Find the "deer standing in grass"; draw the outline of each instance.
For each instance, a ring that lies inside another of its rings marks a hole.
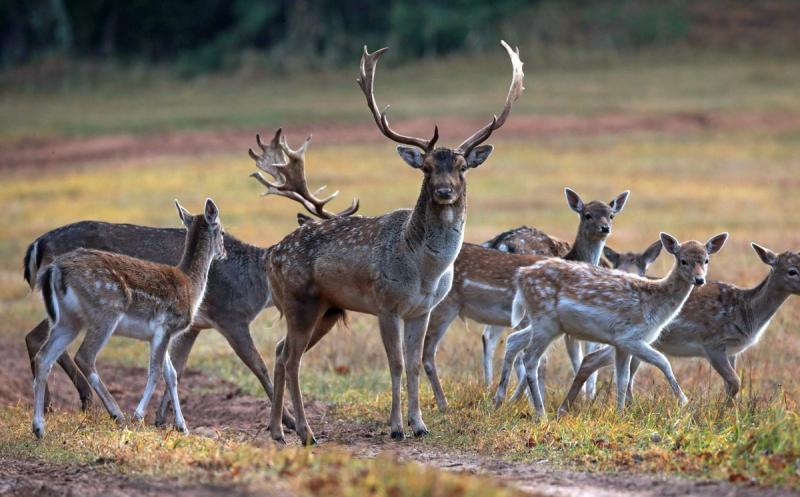
[[[459,316],[488,325],[483,335],[484,353],[484,372],[487,382],[491,382],[492,360],[497,342],[503,329],[511,325],[511,304],[514,296],[513,273],[517,268],[532,264],[535,260],[526,255],[506,253],[465,243],[455,262],[453,286],[445,299],[435,307],[431,314],[423,352],[423,364],[432,387],[439,409],[443,411],[447,409],[447,400],[439,379],[436,364],[436,352],[439,344],[452,322]],[[575,241],[570,250],[564,256],[565,260],[581,261],[594,265],[598,264],[605,242],[611,231],[612,219],[624,209],[629,192],[623,192],[607,204],[601,201],[583,202],[578,194],[567,187],[565,193],[569,207],[581,217]],[[580,366],[582,358],[579,342],[566,339],[567,348],[575,370]],[[529,251],[540,244],[529,244]]]
[[[668,324],[652,346],[659,351],[673,357],[700,357],[706,359],[723,379],[728,400],[732,400],[740,390],[741,382],[735,370],[736,356],[756,344],[768,326],[772,318],[789,296],[800,294],[800,253],[785,252],[778,255],[768,249],[752,243],[753,248],[761,260],[771,268],[766,278],[753,288],[746,289],[722,282],[711,282],[693,292],[676,318]],[[570,391],[559,409],[561,415],[569,410],[586,378],[597,370],[614,363],[614,348],[603,348],[586,356],[574,380]],[[631,378],[627,391],[628,403],[633,399],[632,387],[634,376],[640,364],[638,358],[631,360]]]
[[[405,364],[407,380],[409,425],[416,437],[428,432],[421,415],[418,388],[422,346],[431,309],[444,298],[451,286],[454,262],[462,245],[466,206],[466,171],[482,164],[490,155],[493,146],[481,144],[506,121],[513,103],[523,90],[522,64],[518,53],[502,42],[512,61],[513,75],[503,112],[456,148],[436,148],[438,128],[429,140],[401,135],[390,128],[385,111],[380,112],[373,93],[375,66],[386,48],[362,56],[359,83],[379,130],[388,138],[400,144],[397,151],[406,163],[424,175],[418,200],[414,208],[397,210],[377,217],[346,217],[304,224],[271,249],[269,257],[269,277],[275,304],[287,319],[287,335],[276,349],[275,390],[271,435],[274,440],[284,441],[284,433],[275,413],[283,404],[284,387],[290,391],[297,423],[297,433],[303,443],[316,443],[315,438],[306,420],[299,380],[300,361],[303,354],[320,340],[348,310],[377,315],[392,378],[391,438],[404,438],[404,429],[401,411],[401,377]]]
[[[256,348],[250,333],[250,324],[261,311],[273,305],[267,274],[267,258],[269,249],[250,245],[227,233],[224,240],[227,257],[212,265],[203,302],[189,330],[174,338],[170,346],[170,357],[179,377],[198,335],[203,329],[215,328],[224,336],[236,354],[258,379],[268,397],[272,399],[273,387],[266,364]],[[93,221],[82,221],[54,229],[37,238],[28,248],[24,260],[25,278],[34,290],[38,275],[55,257],[79,248],[89,248],[122,254],[162,264],[174,265],[178,263],[184,248],[185,230]],[[249,150],[257,167],[281,184],[280,189],[268,190],[269,194],[281,195],[301,203],[310,213],[321,218],[352,215],[360,207],[357,200],[339,213],[330,212],[324,207],[337,193],[321,200],[308,191],[305,175],[305,160],[303,154],[294,154],[290,164],[286,154],[291,149],[279,128],[270,142],[264,144],[257,135],[257,143],[262,152],[260,156]],[[58,359],[58,363],[71,379],[79,393],[83,410],[91,404],[92,388],[66,351]],[[35,376],[35,357],[49,333],[49,323],[45,318],[25,336],[32,370]],[[165,392],[156,417],[156,424],[163,424],[169,407],[169,395]],[[287,427],[294,428],[294,418],[285,411],[282,418]],[[45,389],[45,407],[50,407],[49,396]],[[263,183],[264,177],[255,172],[254,178]]]
[[[696,241],[679,242],[668,234],[662,232],[660,238],[665,250],[674,256],[676,261],[670,273],[663,279],[653,280],[623,272],[555,259],[548,259],[518,271],[515,280],[516,289],[512,312],[512,324],[519,324],[527,313],[531,339],[523,354],[528,384],[537,416],[543,418],[545,414],[537,373],[540,358],[553,340],[562,334],[571,334],[577,338],[614,345],[615,355],[618,411],[624,408],[632,355],[662,370],[682,406],[687,401],[665,356],[651,346],[666,325],[678,314],[693,288],[704,284],[709,257],[721,249],[727,238],[727,232],[717,235],[704,244]],[[495,405],[500,405],[504,399],[511,365],[508,356],[504,362],[500,384],[494,397]]]
[[[35,357],[33,433],[40,438],[44,435],[44,400],[47,380],[53,364],[83,328],[87,329],[84,340],[76,355],[76,363],[115,420],[123,421],[124,415],[98,375],[95,365],[97,355],[114,333],[151,342],[147,382],[143,396],[134,413],[136,420],[142,420],[162,371],[173,406],[176,428],[186,432],[186,424],[181,412],[177,388],[177,375],[167,351],[171,338],[188,329],[203,298],[212,261],[225,256],[222,226],[216,204],[208,198],[202,215],[193,216],[176,202],[179,215],[186,228],[184,250],[178,267],[158,264],[118,254],[88,249],[79,249],[56,258],[42,275],[40,285],[50,324],[49,336]]]
[[[651,245],[642,253],[631,252],[619,253],[607,246],[603,248],[604,255],[614,269],[644,277],[648,268],[657,258],[662,248],[662,244],[659,239]],[[505,347],[504,361],[513,361],[519,382],[511,398],[512,402],[516,400],[528,391],[524,365],[520,353],[529,343],[531,330],[527,327],[508,336]],[[539,374],[539,385],[544,399],[544,379],[543,374],[547,356],[545,354],[540,361]],[[589,379],[597,377],[589,373],[580,384],[579,390]],[[586,396],[590,399],[594,397],[594,390],[591,394]],[[579,368],[575,368],[573,362],[573,371],[577,374]],[[585,358],[580,364],[582,368],[586,363]],[[575,390],[575,397],[579,392]],[[594,351],[589,353],[594,356]]]

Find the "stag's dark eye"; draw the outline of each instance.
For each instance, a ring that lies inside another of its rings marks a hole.
[[[792,268],[793,269],[789,269],[787,272],[788,275],[793,277],[798,275],[798,271],[796,269]]]
[[[682,266],[687,266],[688,264],[687,260],[685,259],[681,259],[680,262]]]

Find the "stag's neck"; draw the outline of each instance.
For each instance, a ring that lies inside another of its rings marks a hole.
[[[444,205],[436,203],[427,192],[427,185],[423,184],[422,189],[405,229],[405,241],[409,248],[416,252],[420,250],[437,258],[449,259],[451,263],[459,252],[463,238],[463,231],[466,215],[466,192],[462,194],[457,201],[449,205]]]
[[[207,230],[189,230],[185,241],[183,254],[178,267],[188,277],[192,284],[192,288],[191,292],[193,301],[199,300],[204,293],[208,277],[209,269],[213,259],[213,249],[211,235]]]
[[[757,286],[744,292],[744,301],[748,312],[752,320],[751,331],[756,331],[762,328],[771,319],[781,306],[788,298],[790,293],[784,289],[780,288],[774,275],[774,271],[771,271],[769,275]]]
[[[588,240],[584,235],[583,237],[579,228],[575,241],[570,251],[564,258],[566,260],[582,262],[588,263],[595,266],[599,265],[601,255],[605,242],[604,237],[597,241]]]

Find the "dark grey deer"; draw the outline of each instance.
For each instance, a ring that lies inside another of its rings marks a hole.
[[[267,275],[267,256],[270,249],[249,245],[226,232],[224,240],[227,258],[214,263],[210,270],[206,293],[199,312],[189,330],[173,339],[170,348],[170,355],[179,376],[200,330],[215,328],[225,337],[237,355],[258,379],[270,399],[273,395],[273,387],[266,364],[254,345],[248,326],[263,309],[273,306]],[[57,256],[78,248],[89,248],[118,253],[162,264],[176,265],[182,254],[185,236],[185,230],[93,221],[83,221],[53,229],[37,238],[28,248],[25,258],[25,278],[33,289],[36,285],[37,274]],[[355,199],[350,207],[338,213],[329,212],[324,207],[336,194],[320,201],[306,187],[303,153],[290,150],[279,128],[270,143],[265,144],[256,136],[262,155],[249,151],[257,166],[280,182],[280,188],[266,192],[288,197],[301,203],[314,215],[322,218],[353,215],[359,206]],[[64,352],[57,361],[77,387],[83,410],[92,403],[92,389],[69,355]],[[34,357],[48,336],[49,320],[45,319],[26,335],[26,344],[35,376]],[[165,395],[157,412],[156,424],[164,424],[170,398]],[[294,419],[285,411],[282,419],[289,429],[294,427]],[[263,177],[255,173],[256,179],[263,182]],[[292,154],[291,163],[287,159],[287,152]],[[308,147],[308,139],[301,150]],[[49,407],[49,394],[45,403]]]

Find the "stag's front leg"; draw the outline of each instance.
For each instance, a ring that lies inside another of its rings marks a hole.
[[[379,323],[382,341],[386,352],[391,376],[392,386],[392,402],[390,418],[390,431],[392,439],[404,439],[404,434],[401,409],[402,407],[401,392],[401,385],[403,366],[402,345],[400,335],[400,320],[399,316],[391,314],[384,314],[379,316]]]
[[[415,436],[422,436],[429,433],[427,428],[422,419],[419,398],[419,378],[422,355],[422,350],[429,319],[430,312],[418,317],[405,320],[404,333],[404,346],[408,396],[408,413],[410,426]]]

